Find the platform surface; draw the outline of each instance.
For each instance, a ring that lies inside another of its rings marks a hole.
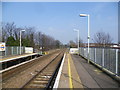
[[[25,57],[28,56],[38,54],[36,53],[30,53],[28,54],[24,54],[18,55],[14,55],[3,57],[0,58],[1,63],[2,61],[11,60],[17,58]]]
[[[83,85],[84,85],[85,88],[120,88],[120,84],[114,80],[109,76],[102,71],[91,64],[88,64],[87,61],[80,56],[76,55],[72,55],[72,59],[76,67],[78,73]]]
[[[86,89],[89,88],[115,88],[113,89],[117,88],[120,88],[120,84],[114,80],[109,76],[107,75],[103,72],[91,64],[88,64],[86,60],[81,57],[77,55],[71,55],[67,53],[66,55],[62,69],[62,71],[59,82],[58,88],[82,88],[79,90],[83,89],[84,90],[86,87]]]
[[[63,66],[63,67],[61,75],[59,84],[58,88],[83,88],[83,86],[77,72],[72,59],[70,54],[67,53],[65,59]]]

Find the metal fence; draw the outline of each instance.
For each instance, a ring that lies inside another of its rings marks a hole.
[[[101,66],[101,67],[106,69],[112,72],[116,75],[120,75],[120,67],[119,66],[120,62],[119,58],[120,60],[120,53],[118,49],[104,48],[90,48],[89,51],[89,60],[92,61],[97,64]],[[88,58],[88,48],[82,48],[84,47],[80,48],[80,55],[86,58],[87,60]]]
[[[15,55],[19,55],[20,53],[20,47],[16,46],[12,46],[14,47],[7,47],[6,46],[5,51],[0,51],[0,56],[6,56]],[[25,53],[25,47],[21,47],[21,54]]]

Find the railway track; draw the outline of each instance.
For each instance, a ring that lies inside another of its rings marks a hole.
[[[63,51],[58,55],[48,64],[40,71],[35,71],[39,73],[37,74],[30,80],[24,85],[23,84],[22,88],[52,88],[52,85],[51,84],[53,83],[53,79],[54,79],[60,65],[61,61],[63,57]]]
[[[2,74],[2,83],[1,81],[3,88],[20,88],[27,82],[32,78],[45,67],[54,59],[58,57],[62,51],[64,52],[65,50],[57,50],[47,55],[31,60],[28,62],[23,63],[19,65],[14,66],[16,67],[12,67],[9,69],[8,67],[8,70],[2,71],[1,70]]]
[[[35,64],[35,65],[40,62],[39,59],[40,58],[42,58],[44,60],[46,58],[51,56],[53,54],[58,52],[53,52],[53,53],[43,57],[38,57],[38,58],[26,63],[25,61],[25,63],[12,68],[4,71],[2,73],[2,81],[3,81],[10,78],[11,77],[21,72],[22,71],[31,67]]]

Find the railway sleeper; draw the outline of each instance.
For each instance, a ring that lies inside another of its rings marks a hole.
[[[52,65],[50,62],[49,67],[48,65],[46,69],[45,67],[42,72],[39,73],[41,74],[37,74],[34,78],[34,79],[29,82],[28,85],[27,85],[23,88],[48,88],[52,86],[50,85],[51,81],[53,78],[54,73],[56,70],[56,63],[57,63],[59,58],[56,58],[57,61],[52,63]],[[38,71],[37,70],[37,72],[38,72]]]
[[[43,76],[52,76],[54,74],[46,74],[48,73],[41,75]]]
[[[53,73],[53,71],[45,71],[47,72],[43,72],[46,73]]]
[[[39,80],[48,81],[50,79],[46,78],[38,78],[38,77],[34,80]]]
[[[51,76],[45,76],[47,75],[43,76],[37,76],[40,78],[49,78],[50,80]]]
[[[41,75],[44,74],[53,74],[52,70],[51,72],[45,72],[41,73]]]
[[[53,71],[48,71],[47,69],[44,73],[43,71],[43,75],[45,73],[53,73],[54,72],[54,68]],[[50,67],[50,69],[51,69],[51,68]]]
[[[29,88],[45,88],[46,86],[46,84],[29,84],[31,85],[27,87]]]
[[[49,82],[47,81],[34,81],[31,83],[38,84],[47,84]]]

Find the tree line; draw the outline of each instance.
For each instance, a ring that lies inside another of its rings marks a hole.
[[[94,38],[90,40],[93,40],[93,43],[90,44],[93,44],[94,47],[110,47],[113,43],[113,39],[110,35],[109,33],[101,32],[103,31],[98,31],[98,32],[94,34]],[[69,42],[69,46],[74,48],[75,46],[76,48],[78,43],[76,39],[76,42],[75,42],[71,40]],[[83,40],[81,38],[79,42],[80,47],[85,47],[86,45],[86,43],[83,43]]]
[[[22,44],[22,46],[31,47],[35,48],[36,49],[41,49],[45,51],[46,50],[57,48],[60,48],[62,44],[59,40],[56,40],[52,37],[48,35],[44,34],[36,29],[35,27],[17,27],[15,23],[13,22],[11,23],[2,23],[2,42],[5,42],[6,44],[6,46],[19,46],[20,44],[20,32],[21,30],[25,30],[25,32],[22,32],[21,38]]]

